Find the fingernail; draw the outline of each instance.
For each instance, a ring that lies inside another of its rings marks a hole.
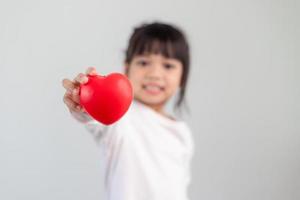
[[[78,92],[77,88],[76,90],[75,88],[73,91],[73,94],[77,94]]]

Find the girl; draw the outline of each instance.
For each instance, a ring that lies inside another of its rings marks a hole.
[[[134,99],[126,114],[118,121],[110,126],[106,126],[92,119],[79,104],[79,85],[88,82],[88,75],[97,75],[96,69],[92,67],[87,69],[86,74],[80,73],[73,82],[67,79],[63,79],[63,85],[66,90],[64,101],[74,118],[81,122],[94,137],[101,150],[101,157],[104,168],[106,197],[110,200],[188,200],[187,189],[190,182],[190,164],[194,149],[194,145],[191,133],[186,123],[167,114],[164,108],[169,99],[178,92],[179,94],[175,107],[180,107],[184,101],[189,69],[189,48],[183,33],[177,28],[167,24],[153,23],[143,25],[135,29],[129,41],[125,61],[125,72],[132,85],[134,93]]]

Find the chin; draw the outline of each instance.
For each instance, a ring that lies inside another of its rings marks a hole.
[[[139,100],[145,104],[150,105],[163,105],[165,104],[167,100],[165,98],[151,97],[146,97],[142,98],[138,98]]]

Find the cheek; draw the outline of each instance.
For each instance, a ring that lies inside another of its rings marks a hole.
[[[173,90],[178,88],[180,85],[181,78],[182,74],[181,71],[178,71],[178,72],[170,74],[169,73],[168,79],[168,83],[171,89],[172,88]]]
[[[139,87],[143,76],[142,73],[141,73],[137,70],[135,70],[134,68],[130,70],[128,74],[128,78],[130,81],[133,87],[136,89]]]

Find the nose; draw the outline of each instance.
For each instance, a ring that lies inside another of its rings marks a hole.
[[[151,65],[153,66],[149,67],[149,70],[147,74],[147,78],[153,80],[157,80],[161,79],[163,75],[163,71],[161,70],[161,66],[157,64],[154,64],[156,65]]]

